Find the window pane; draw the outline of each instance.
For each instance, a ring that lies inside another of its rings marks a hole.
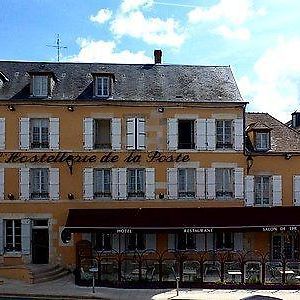
[[[30,169],[30,184],[31,198],[35,199],[40,198],[48,198],[49,194],[49,173],[48,169],[44,168],[44,169],[43,169],[34,168]]]
[[[128,193],[128,196],[131,197],[144,197],[145,195],[145,170],[143,169],[129,169],[127,172]]]

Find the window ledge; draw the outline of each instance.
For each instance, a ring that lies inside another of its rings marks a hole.
[[[3,256],[4,257],[14,257],[19,258],[17,257],[22,257],[22,253],[20,252],[5,252]]]

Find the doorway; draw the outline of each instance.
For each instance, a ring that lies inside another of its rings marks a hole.
[[[48,264],[49,262],[49,237],[48,220],[33,220],[32,235],[32,263],[35,264]]]

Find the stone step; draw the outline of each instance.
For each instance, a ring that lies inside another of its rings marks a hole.
[[[48,274],[42,277],[36,277],[34,278],[32,283],[39,283],[51,281],[56,280],[69,274],[69,272],[68,270],[64,270],[60,272],[55,274],[49,275]]]

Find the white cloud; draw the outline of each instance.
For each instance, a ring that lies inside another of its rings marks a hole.
[[[153,59],[145,55],[144,51],[132,52],[128,50],[118,51],[116,49],[116,43],[113,41],[109,41],[97,40],[99,41],[84,39],[86,38],[78,38],[77,41],[81,48],[78,54],[67,58],[67,61],[78,62],[92,62],[115,63],[153,63]]]
[[[247,40],[249,40],[251,35],[249,30],[246,28],[242,28],[232,29],[225,25],[223,25],[219,26],[211,31],[214,33],[222,36],[223,38],[228,39]]]
[[[182,31],[181,30],[178,23],[175,19],[171,18],[164,20],[157,18],[146,18],[141,11],[136,11],[126,14],[121,14],[116,17],[111,24],[111,30],[114,35],[121,37],[127,35],[135,38],[140,39],[149,44],[155,44],[169,46],[178,48],[182,45],[185,39],[185,34],[178,31]]]
[[[106,9],[100,9],[97,14],[93,16],[92,14],[90,17],[90,21],[95,22],[101,24],[105,23],[106,22],[112,17],[112,11],[110,9],[104,8]]]
[[[249,106],[250,110],[269,112],[282,121],[286,121],[290,119],[290,115],[292,111],[300,108],[300,93],[299,89],[300,83],[300,62],[299,58],[300,48],[300,38],[290,39],[280,39],[274,47],[267,49],[263,55],[258,59],[254,66],[254,72],[257,79],[251,80],[246,75],[239,79],[239,86],[243,95],[249,98],[250,102]]]
[[[140,9],[142,7],[150,7],[153,5],[154,1],[152,0],[123,0],[120,6],[121,11],[124,13],[125,13],[136,10]]]

